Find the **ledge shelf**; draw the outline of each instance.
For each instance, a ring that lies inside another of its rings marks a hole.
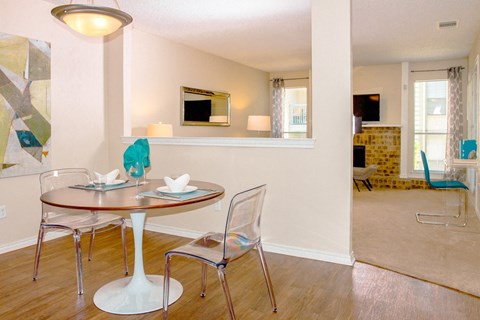
[[[400,127],[401,129],[402,125],[400,124],[391,124],[375,123],[365,123],[367,124],[362,124],[362,127]]]
[[[130,144],[139,138],[148,138],[150,144],[155,145],[195,146],[204,146],[227,147],[274,148],[296,148],[313,149],[316,141],[315,139],[295,138],[290,139],[272,138],[256,138],[214,137],[152,137],[130,136],[125,136],[121,139],[122,143]]]

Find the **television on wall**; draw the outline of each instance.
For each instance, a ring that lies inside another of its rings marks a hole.
[[[353,97],[353,113],[355,117],[361,117],[363,122],[376,122],[380,121],[380,94],[355,94]]]
[[[209,122],[209,119],[212,114],[212,107],[211,100],[193,100],[189,101],[185,101],[184,106],[184,121],[194,121]]]

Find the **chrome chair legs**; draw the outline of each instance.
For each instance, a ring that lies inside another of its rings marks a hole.
[[[273,312],[277,312],[277,306],[273,290],[273,288],[265,257],[261,242],[257,243],[257,250],[262,269],[266,283]],[[167,253],[165,256],[164,283],[163,305],[164,313],[164,320],[168,320],[169,298],[170,272],[170,266],[172,257],[174,254]],[[226,270],[225,265],[219,265],[217,268],[217,272],[226,300],[229,313],[232,320],[236,320],[234,309],[226,276]],[[205,297],[207,273],[207,263],[202,263],[201,278],[201,291],[200,296]],[[178,255],[189,257],[187,255],[181,254]]]
[[[39,262],[41,253],[42,245],[44,238],[44,228],[41,226],[40,226],[37,243],[36,248],[35,260],[34,263],[33,280],[36,280],[38,275]]]
[[[82,264],[81,241],[81,232],[76,229],[72,231],[73,235],[75,252],[76,266],[77,290],[78,295],[83,295],[84,291],[83,280],[83,268]],[[35,259],[34,263],[33,280],[37,280],[39,267],[40,257],[45,234],[45,230],[48,226],[41,225],[39,231],[36,249]],[[125,219],[121,219],[121,228],[122,246],[123,250],[124,270],[125,275],[128,275],[129,270],[128,267],[128,263],[126,245],[126,224]],[[90,261],[92,258],[93,245],[95,236],[95,229],[92,229],[90,238],[90,242],[88,260]]]
[[[83,295],[84,291],[83,284],[83,273],[82,262],[81,247],[80,238],[80,234],[76,229],[73,234],[75,251],[76,263],[76,267],[77,287],[77,291],[78,295]]]
[[[468,190],[464,189],[457,190],[459,196],[459,200],[458,211],[456,215],[441,214],[435,213],[428,213],[416,212],[416,219],[418,223],[435,225],[439,225],[461,227],[465,227],[468,222]],[[440,221],[430,220],[423,220],[422,217],[430,217],[447,218],[451,218],[458,219],[462,214],[462,207],[463,209],[463,216],[464,214],[463,220],[458,223],[453,223]],[[462,202],[462,198],[461,194],[463,191],[463,205]]]
[[[262,245],[261,243],[258,243],[257,247],[260,261],[265,279],[266,283],[273,312],[277,312],[277,306],[273,290],[273,288],[271,280],[266,261]]]
[[[226,278],[225,270],[225,266],[224,265],[220,265],[217,269],[217,273],[221,284],[223,289],[224,294],[226,299],[228,309],[230,316],[231,319],[234,320],[236,319],[233,307],[233,305],[228,285]]]

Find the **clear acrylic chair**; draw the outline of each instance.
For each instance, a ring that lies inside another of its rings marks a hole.
[[[232,199],[230,205],[225,228],[225,233],[208,233],[185,245],[167,252],[165,254],[164,301],[164,319],[168,319],[168,309],[170,274],[170,264],[173,256],[181,256],[196,259],[202,261],[201,286],[201,297],[205,297],[207,272],[207,265],[215,267],[225,295],[229,312],[231,319],[235,319],[235,315],[225,273],[226,268],[229,263],[236,260],[248,252],[253,249],[257,249],[261,265],[269,294],[271,304],[274,312],[276,312],[277,308],[272,285],[261,243],[261,238],[260,219],[267,186],[263,185],[237,194]]]
[[[453,190],[458,192],[459,198],[458,211],[456,215],[450,215],[442,213],[432,213],[416,212],[416,219],[418,223],[451,226],[464,227],[468,224],[468,187],[460,181],[456,180],[438,180],[432,181],[430,177],[430,173],[427,159],[424,151],[421,151],[421,156],[424,169],[425,180],[431,188],[443,190]],[[459,221],[459,223],[455,223],[432,220],[426,220],[430,217],[437,217],[443,218],[447,217],[456,219],[460,217],[463,210],[464,216],[463,221]],[[463,193],[463,199],[461,198]]]
[[[126,226],[125,219],[120,216],[108,213],[67,209],[55,208],[42,203],[42,214],[37,243],[33,275],[33,279],[37,280],[42,245],[46,231],[57,229],[70,231],[73,235],[76,260],[76,266],[77,288],[78,294],[82,295],[84,291],[83,281],[81,245],[80,239],[82,234],[90,234],[90,243],[88,260],[92,259],[93,244],[96,233],[106,231],[116,227],[120,226],[121,232],[124,261],[124,270],[127,276],[128,270],[125,232]],[[83,185],[87,185],[92,181],[90,172],[86,169],[82,168],[70,168],[48,171],[40,174],[40,185],[42,194],[49,191],[78,184]]]

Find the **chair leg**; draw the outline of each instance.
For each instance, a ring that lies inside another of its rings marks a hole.
[[[126,244],[126,223],[125,219],[122,219],[121,228],[122,247],[123,249],[124,267],[125,276],[126,274],[127,276],[129,272],[128,265],[127,249]]]
[[[169,295],[170,275],[170,268],[171,256],[167,254],[165,256],[164,281],[163,298],[164,319],[164,320],[168,320],[168,309]]]
[[[353,179],[353,180],[358,191],[360,192],[359,186],[358,185],[355,179]]]
[[[364,180],[362,180],[363,184],[365,185],[369,192],[370,190],[371,192],[371,189],[367,182]]]
[[[90,243],[89,248],[88,261],[91,261],[92,259],[93,252],[93,248],[95,236],[95,228],[92,228],[90,236]]]
[[[38,239],[37,242],[35,259],[34,263],[33,280],[36,280],[38,275],[38,271],[40,259],[41,251],[44,238],[44,234],[45,232],[43,226],[41,225],[39,229]]]
[[[205,297],[206,293],[206,289],[207,273],[207,265],[204,263],[202,263],[202,267],[201,284],[201,291],[200,295],[201,297]]]
[[[373,189],[373,186],[369,180],[370,179],[366,179],[366,181],[370,188]]]
[[[222,286],[225,296],[231,319],[232,320],[236,320],[232,302],[228,285],[225,272],[225,267],[221,264],[217,269],[218,276],[222,285]]]
[[[257,245],[257,249],[261,264],[265,279],[267,287],[269,294],[270,300],[272,307],[273,312],[277,312],[277,307],[275,298],[272,284],[266,261],[262,245],[260,242]]]
[[[458,192],[459,198],[459,202],[458,211],[456,215],[452,215],[432,213],[428,213],[416,212],[416,219],[418,223],[436,225],[452,226],[459,227],[465,227],[468,222],[468,190],[460,189]],[[464,218],[462,223],[453,223],[437,221],[423,220],[420,218],[425,217],[433,217],[450,218],[454,218],[456,219],[460,217],[462,213],[462,206],[463,208]],[[463,207],[461,203],[462,202],[462,198],[461,194],[463,191]]]
[[[83,295],[84,291],[83,284],[83,279],[82,262],[81,247],[80,238],[80,234],[78,230],[74,230],[73,234],[75,250],[76,262],[77,287],[78,296],[79,295]]]

